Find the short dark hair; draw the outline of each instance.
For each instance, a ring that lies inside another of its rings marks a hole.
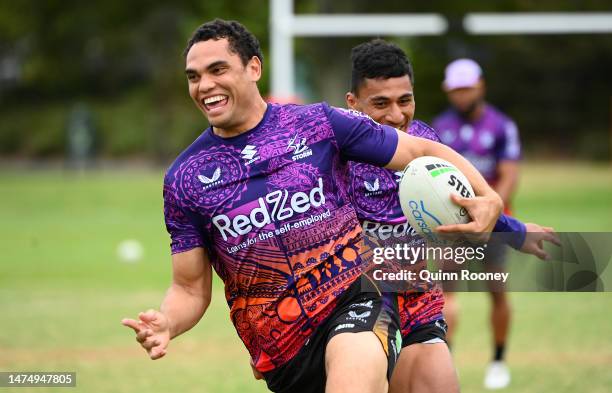
[[[396,45],[385,41],[381,39],[375,39],[355,46],[352,50],[351,55],[352,68],[351,75],[351,92],[355,94],[365,79],[380,78],[385,79],[407,75],[414,85],[413,69],[409,60],[403,50]]]
[[[238,54],[242,61],[243,65],[246,65],[254,55],[263,63],[263,57],[259,43],[256,37],[241,24],[236,21],[226,21],[218,18],[214,20],[203,24],[195,30],[188,42],[183,54],[185,58],[193,45],[202,41],[223,39],[224,38],[228,40],[230,52]]]

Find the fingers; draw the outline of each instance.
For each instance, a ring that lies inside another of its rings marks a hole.
[[[143,343],[144,343],[147,338],[152,336],[154,334],[153,333],[150,329],[147,329],[139,331],[136,336],[136,341],[142,344]]]
[[[161,358],[161,357],[165,356],[166,352],[166,350],[161,348],[155,348],[149,352],[149,355],[152,360],[156,360]]]
[[[141,346],[145,349],[150,353],[153,349],[160,346],[161,344],[161,342],[157,339],[150,338],[141,343]]]
[[[550,259],[550,257],[548,253],[544,250],[542,240],[541,240],[537,242],[537,246],[534,251],[534,255],[535,255],[542,260],[546,260]]]
[[[560,247],[562,244],[558,236],[554,231],[554,229],[549,227],[545,227],[545,240],[546,240]]]
[[[146,323],[155,323],[158,318],[157,312],[152,309],[147,310],[149,311],[139,313],[139,319]]]
[[[474,221],[464,224],[452,224],[442,225],[435,228],[435,232],[446,233],[467,233],[465,232],[474,233],[479,232],[478,224]]]
[[[472,200],[471,198],[465,198],[453,193],[451,193],[451,199],[454,203],[463,207],[466,207],[471,204]]]
[[[134,319],[125,318],[121,320],[122,325],[123,325],[130,328],[134,330],[134,332],[139,333],[141,329],[141,326],[138,321],[132,320]]]
[[[165,356],[168,339],[164,337],[164,332],[154,332],[154,330],[158,330],[160,319],[159,314],[160,313],[150,308],[148,311],[139,313],[138,317],[140,321],[128,318],[123,319],[121,322],[124,326],[129,327],[136,333],[136,341],[145,349],[152,360],[156,360],[164,356]]]

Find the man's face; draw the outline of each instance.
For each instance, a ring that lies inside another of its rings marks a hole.
[[[188,81],[189,93],[196,105],[204,114],[211,125],[217,128],[228,130],[238,128],[247,120],[250,113],[249,109],[257,96],[256,82],[261,77],[261,64],[257,57],[253,57],[245,67],[238,54],[230,52],[227,39],[200,41],[191,47],[186,57],[186,74]]]
[[[478,84],[472,87],[459,88],[447,91],[447,96],[451,104],[456,110],[462,114],[467,115],[471,114],[482,101],[484,97],[484,87],[481,80]]]
[[[374,120],[381,124],[389,125],[401,130],[406,131],[414,116],[415,106],[413,87],[409,77],[407,75],[399,77],[395,77],[386,79],[381,78],[371,79],[365,79],[355,94],[349,92],[346,97],[347,105],[351,108],[362,112],[368,115]]]

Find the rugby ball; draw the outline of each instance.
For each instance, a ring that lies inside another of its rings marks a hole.
[[[452,193],[469,198],[475,196],[474,192],[465,175],[452,164],[440,158],[429,156],[424,156],[411,161],[404,171],[399,187],[399,198],[402,210],[412,228],[430,243],[435,244],[447,244],[445,240],[440,238],[434,229],[441,225],[467,223],[471,220],[466,210],[453,202],[450,198]]]

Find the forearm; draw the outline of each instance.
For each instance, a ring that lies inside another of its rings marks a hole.
[[[169,322],[170,337],[173,338],[191,329],[203,316],[210,303],[210,294],[195,291],[186,287],[176,284],[172,284],[168,291],[162,303],[160,310],[167,318]]]

